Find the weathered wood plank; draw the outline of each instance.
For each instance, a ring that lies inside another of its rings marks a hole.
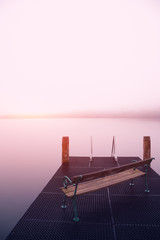
[[[76,195],[78,195],[94,191],[110,186],[127,180],[141,176],[145,174],[145,173],[137,169],[132,169],[112,175],[101,178],[78,184],[77,192]],[[74,195],[75,186],[72,185],[67,188],[68,189],[62,188],[60,189],[69,197],[75,196]]]
[[[137,172],[137,170],[136,168],[133,172],[133,169],[128,169],[130,170],[127,170],[123,172],[115,174],[100,178],[98,178],[88,181],[79,183],[78,185],[78,189],[88,187],[86,186],[91,186],[96,184],[100,182],[102,183],[108,181],[106,180],[110,181],[110,179],[118,179],[116,178],[120,179],[121,177],[125,177],[125,176],[130,174],[133,175]],[[69,185],[67,188],[67,192],[72,191],[74,187],[73,185]],[[61,190],[63,188],[62,186]],[[139,173],[139,170],[138,171]]]
[[[100,178],[105,176],[108,175],[120,172],[133,168],[138,168],[136,167],[144,166],[146,164],[150,164],[151,162],[154,158],[149,158],[151,159],[142,160],[137,162],[133,162],[128,164],[123,165],[123,166],[111,168],[104,170],[94,172],[85,174],[82,175],[81,181],[85,181],[90,180],[97,178]],[[72,181],[74,184],[79,176],[74,176],[72,180]]]

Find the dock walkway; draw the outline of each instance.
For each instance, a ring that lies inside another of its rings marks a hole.
[[[71,177],[75,175],[86,173],[116,166],[117,163],[110,157],[95,157],[89,167],[89,157],[70,157],[69,162],[62,165],[46,186],[32,204],[8,236],[6,240],[83,240],[81,239],[90,240],[133,240],[152,240],[150,239],[159,240],[160,238],[160,176],[151,168],[148,175],[149,179],[148,184],[149,182],[150,193],[145,193],[145,183],[144,176],[134,179],[134,186],[130,186],[128,181],[91,193],[81,195],[77,197],[77,209],[80,220],[77,224],[73,220],[73,207],[72,200],[68,197],[67,202],[68,207],[66,209],[62,209],[63,193],[59,189],[62,185],[62,180],[64,175]],[[121,165],[129,163],[133,160],[141,160],[137,157],[119,157],[119,164]]]

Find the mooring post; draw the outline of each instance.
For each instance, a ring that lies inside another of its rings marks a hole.
[[[62,164],[65,163],[69,162],[69,137],[67,136],[68,137],[63,137],[62,140]]]
[[[113,135],[112,148],[111,152],[111,156],[112,158],[115,152],[115,137]]]
[[[151,143],[150,136],[144,136],[143,139],[143,160],[151,158]]]

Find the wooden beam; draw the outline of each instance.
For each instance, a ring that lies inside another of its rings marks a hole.
[[[143,160],[151,158],[151,143],[150,136],[144,136],[143,139]]]
[[[65,163],[69,162],[69,137],[67,136],[68,137],[63,137],[62,140],[62,164]]]
[[[80,181],[92,180],[93,179],[104,177],[108,175],[114,174],[120,172],[133,168],[138,168],[136,167],[145,166],[143,165],[147,164],[149,165],[154,158],[149,158],[151,159],[141,160],[136,162],[128,163],[130,164],[125,164],[119,167],[110,168],[105,170],[102,170],[94,172],[83,174]],[[79,176],[75,176],[72,179],[72,181],[74,184]]]
[[[110,186],[117,184],[124,181],[145,175],[145,173],[137,169],[131,169],[115,174],[101,178],[96,179],[89,181],[83,182],[78,184],[76,195],[78,195],[94,191]],[[69,197],[73,197],[74,195],[75,187],[74,185],[70,185],[66,188],[62,187],[60,189]]]

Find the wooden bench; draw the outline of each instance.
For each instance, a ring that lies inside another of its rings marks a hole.
[[[145,175],[145,192],[149,192],[147,178],[148,169],[150,165],[151,161],[155,158],[151,158],[146,160],[135,161],[131,163],[116,167],[107,169],[100,171],[93,172],[81,175],[75,176],[72,178],[72,182],[67,176],[64,176],[63,181],[63,187],[59,188],[63,191],[64,195],[63,203],[62,208],[66,208],[66,197],[73,197],[73,202],[75,218],[74,216],[73,220],[77,222],[79,219],[77,215],[76,200],[76,196],[82,194],[84,194],[90,192],[99,190],[119,183],[128,180]],[[144,172],[136,168],[141,167],[144,166]],[[132,181],[129,185],[133,185]]]

